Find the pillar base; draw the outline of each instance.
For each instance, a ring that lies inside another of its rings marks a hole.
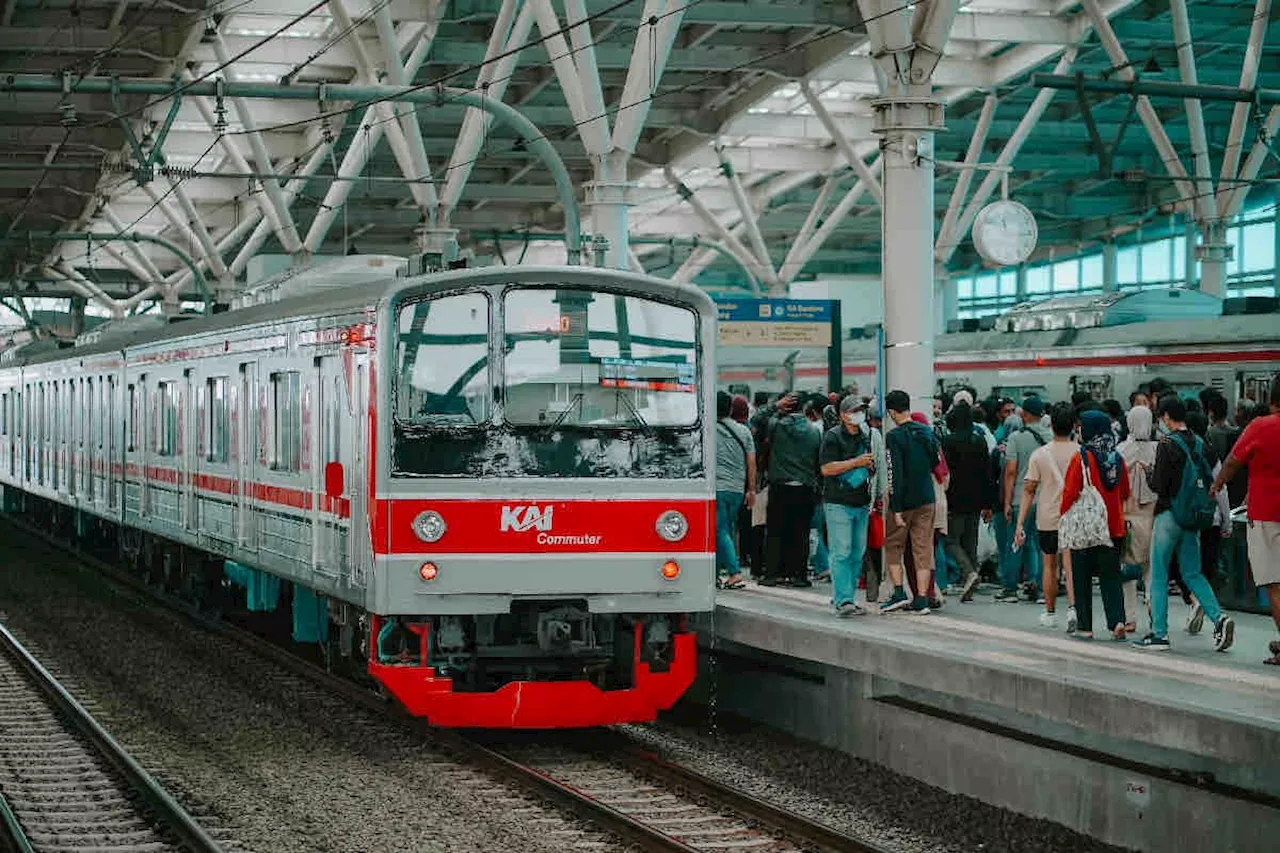
[[[593,265],[625,270],[629,268],[627,231],[628,227],[628,210],[631,205],[630,196],[634,184],[624,181],[595,180],[584,184],[584,205],[588,211],[593,235]]]

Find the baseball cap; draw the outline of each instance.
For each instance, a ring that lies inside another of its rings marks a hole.
[[[863,410],[867,408],[867,404],[855,395],[848,395],[840,402],[840,413],[849,413]]]
[[[1042,399],[1037,396],[1029,396],[1024,399],[1021,407],[1023,411],[1037,417],[1042,416],[1045,411],[1045,405]]]

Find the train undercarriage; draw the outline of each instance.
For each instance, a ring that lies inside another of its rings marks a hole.
[[[3,511],[163,592],[274,641],[340,675],[368,684],[396,698],[411,713],[445,727],[540,728],[576,727],[651,720],[674,703],[691,685],[696,671],[696,639],[681,614],[591,614],[584,599],[520,600],[508,614],[386,616],[370,613],[352,604],[318,595],[306,587],[241,566],[212,553],[133,528],[18,490],[4,487]]]

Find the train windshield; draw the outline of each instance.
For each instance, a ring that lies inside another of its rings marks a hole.
[[[393,392],[393,472],[398,476],[687,478],[704,476],[699,387],[698,315],[688,308],[627,293],[567,287],[512,287],[443,295],[406,304],[397,313]]]
[[[505,340],[504,350],[505,420],[514,425],[568,425],[582,427],[665,427],[693,425],[698,419],[696,315],[688,309],[630,295],[559,289],[518,289],[507,292],[504,300]]]

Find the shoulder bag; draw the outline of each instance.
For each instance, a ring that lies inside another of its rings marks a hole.
[[[1080,494],[1070,508],[1061,516],[1058,531],[1059,547],[1067,550],[1078,551],[1093,547],[1113,545],[1109,525],[1106,505],[1100,493],[1091,482],[1090,464],[1086,453],[1081,450],[1082,486]]]

